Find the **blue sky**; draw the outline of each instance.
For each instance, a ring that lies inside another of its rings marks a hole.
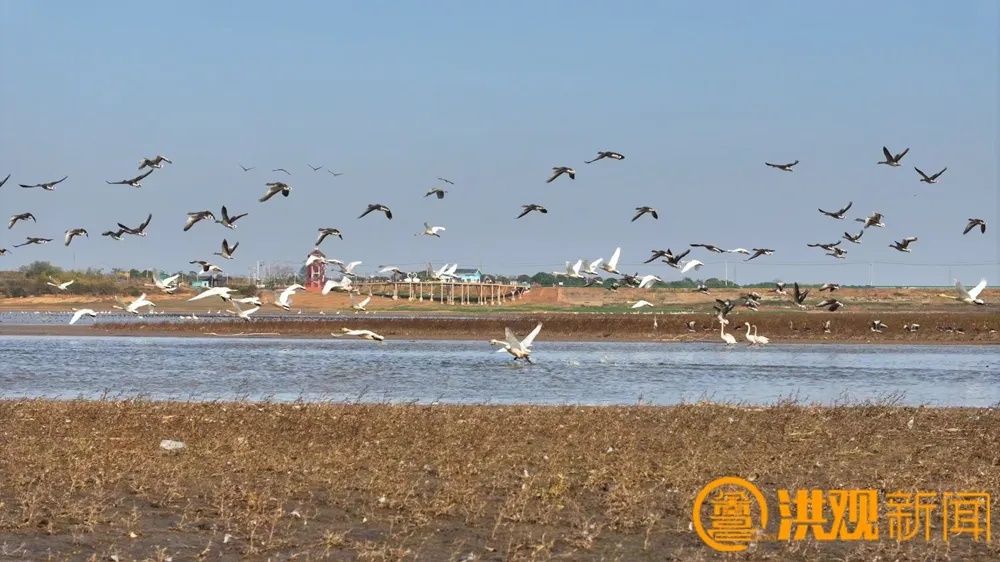
[[[1000,284],[998,233],[998,5],[994,0],[807,3],[551,2],[177,2],[150,11],[125,2],[51,3],[0,0],[0,59],[5,87],[0,90],[0,176],[13,175],[0,192],[0,215],[32,211],[39,220],[0,232],[0,247],[10,247],[33,235],[57,239],[46,246],[23,246],[0,258],[2,270],[44,259],[65,267],[188,269],[191,259],[212,259],[234,274],[245,274],[256,261],[298,264],[311,249],[319,226],[341,228],[345,240],[327,239],[321,248],[331,257],[363,261],[362,273],[384,263],[414,270],[447,262],[502,273],[554,271],[570,259],[608,257],[617,245],[623,248],[621,269],[676,279],[679,273],[663,264],[640,265],[654,248],[685,249],[691,242],[776,250],[747,264],[730,253],[728,270],[740,283],[771,280],[863,283],[873,269],[875,284],[945,284],[953,276],[972,284],[983,275]],[[833,241],[860,226],[853,218],[882,211],[887,228],[870,230],[842,261],[804,243]],[[182,233],[186,212],[223,206],[246,216],[235,232],[207,222]],[[136,175],[139,158],[161,153],[175,161],[147,178],[142,189],[104,183]],[[99,235],[117,223],[138,224],[152,211],[148,237],[113,241]],[[689,256],[707,263],[695,277],[722,276],[725,268],[719,256],[696,249]],[[268,180],[290,183],[292,196],[258,203]],[[883,144],[895,152],[911,147],[900,169],[877,165]],[[444,200],[422,197],[440,175],[455,181]],[[17,185],[68,176],[55,192],[21,189]],[[374,201],[391,206],[395,219],[357,216]],[[545,183],[552,166],[575,166],[578,178]],[[223,238],[242,244],[231,262],[214,256]],[[989,221],[987,234],[960,234],[970,216]],[[846,222],[821,216],[816,208],[835,209],[854,201]],[[936,186],[919,183],[914,165],[929,173],[949,167]],[[439,239],[414,235],[425,221],[448,228]],[[545,204],[550,213],[513,220],[526,203]],[[630,221],[635,206],[656,206],[661,218]],[[91,237],[62,246],[65,229],[87,227]],[[621,151],[627,159],[583,164],[600,150]],[[920,237],[909,255],[887,247],[907,235]],[[769,169],[762,162],[801,160],[793,174]],[[307,164],[322,165],[345,175],[311,171]]]

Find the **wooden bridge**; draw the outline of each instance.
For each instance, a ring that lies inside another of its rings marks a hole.
[[[361,295],[370,294],[392,298],[393,300],[404,299],[422,302],[427,301],[455,305],[500,305],[509,300],[519,299],[530,287],[519,284],[427,281],[419,282],[384,281],[359,281],[353,285]]]

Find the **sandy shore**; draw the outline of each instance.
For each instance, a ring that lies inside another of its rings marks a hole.
[[[378,314],[366,314],[303,318],[261,316],[248,323],[231,319],[207,322],[190,320],[143,322],[123,322],[107,317],[75,325],[24,325],[0,323],[0,335],[99,335],[164,337],[241,336],[245,337],[326,338],[342,327],[373,330],[389,339],[431,339],[486,340],[503,337],[507,325],[519,335],[527,334],[539,321],[544,325],[538,341],[619,341],[664,342],[702,341],[721,343],[717,322],[708,314],[617,314],[537,312],[497,314],[457,318],[426,315],[385,317]],[[886,312],[875,315],[865,312],[814,313],[791,312],[733,312],[727,331],[745,343],[742,328],[749,321],[774,344],[791,343],[1000,344],[1000,315],[980,312],[964,314],[953,313]],[[882,333],[872,332],[871,322],[878,319],[888,326]],[[905,324],[920,324],[916,332],[903,330]],[[824,333],[823,325],[831,320],[831,333]],[[694,332],[688,331],[688,321],[696,322]]]
[[[819,408],[786,404],[761,409],[715,405],[606,407],[454,406],[223,403],[209,404],[24,400],[0,402],[4,447],[0,448],[0,537],[5,559],[108,559],[241,560],[245,559],[422,560],[718,560],[692,528],[692,511],[698,491],[715,478],[734,475],[752,481],[767,499],[771,516],[766,533],[778,530],[777,489],[874,489],[881,498],[877,517],[880,539],[860,542],[784,542],[765,539],[738,556],[739,560],[927,560],[946,556],[954,560],[996,560],[1000,550],[965,534],[944,541],[938,516],[929,542],[922,535],[899,544],[888,536],[887,492],[997,491],[1000,483],[1000,415],[991,409],[946,409],[864,405]],[[181,450],[162,450],[162,439],[183,442]]]

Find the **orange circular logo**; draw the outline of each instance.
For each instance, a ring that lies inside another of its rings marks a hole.
[[[758,488],[747,480],[737,477],[725,477],[714,480],[702,488],[694,502],[692,515],[693,527],[705,544],[717,551],[726,552],[739,552],[747,549],[752,541],[761,534],[767,525],[768,514],[766,501]],[[703,507],[707,502],[712,507],[706,522],[702,516]],[[756,516],[760,521],[755,521],[754,503],[757,507]]]

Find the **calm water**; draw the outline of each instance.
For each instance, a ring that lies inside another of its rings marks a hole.
[[[900,392],[907,404],[989,406],[1000,402],[1000,352],[994,346],[890,346],[777,344],[764,349],[727,348],[721,343],[686,343],[682,344],[535,342],[534,365],[513,364],[508,353],[499,353],[486,342],[389,340],[382,344],[361,340],[333,339],[282,339],[0,336],[0,393],[5,397],[97,397],[106,391],[113,395],[190,400],[249,399],[481,403],[634,404],[640,400],[660,405],[703,400],[767,403],[793,396],[812,402],[875,399]]]

